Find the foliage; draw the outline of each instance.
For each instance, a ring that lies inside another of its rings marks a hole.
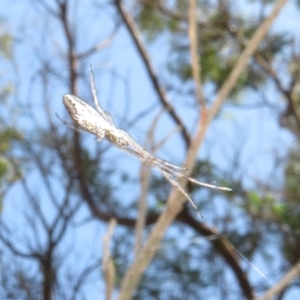
[[[0,107],[2,107],[0,110],[0,212],[2,209],[2,200],[9,187],[21,177],[21,172],[18,165],[17,161],[12,153],[12,143],[21,140],[22,136],[20,132],[12,126],[7,125],[6,118],[1,114],[4,110],[6,103],[5,101],[13,91],[11,84],[7,83],[0,87]],[[10,34],[5,32],[5,22],[2,20],[0,20],[0,61],[10,61],[12,58],[13,46],[12,42],[13,38]],[[0,74],[3,73],[0,68]]]

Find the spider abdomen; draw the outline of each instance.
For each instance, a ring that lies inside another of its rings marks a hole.
[[[114,133],[115,132],[106,131],[105,136],[109,141],[118,147],[123,148],[128,146],[128,142],[124,140],[124,137],[119,136]]]
[[[102,137],[104,132],[110,128],[110,126],[96,110],[89,105],[84,102],[80,99],[72,95],[63,95],[63,102],[71,116],[76,125],[82,129],[94,134],[98,137]]]

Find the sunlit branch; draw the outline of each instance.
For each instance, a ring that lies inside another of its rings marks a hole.
[[[256,299],[259,300],[270,300],[272,299],[290,285],[292,281],[298,277],[300,273],[300,262],[298,262],[280,281],[266,292],[262,297]]]
[[[201,70],[200,59],[198,53],[197,33],[196,18],[196,9],[197,9],[195,0],[190,0],[189,3],[189,36],[190,44],[191,66],[194,82],[196,93],[196,97],[201,106],[202,109],[205,109],[206,106],[205,99],[203,92],[202,84],[201,79]]]
[[[159,80],[152,64],[151,60],[145,47],[141,40],[139,32],[132,17],[125,9],[121,0],[115,0],[115,4],[127,28],[142,59],[154,88],[158,95],[160,101],[163,105],[169,112],[174,121],[182,128],[182,133],[186,146],[188,147],[190,143],[191,139],[189,134],[185,126],[180,118],[167,98],[166,92],[159,83]]]
[[[185,166],[193,166],[200,146],[204,138],[208,125],[219,110],[223,102],[230,93],[235,85],[240,75],[245,68],[249,59],[256,49],[282,7],[288,0],[279,0],[276,3],[270,15],[260,26],[256,31],[241,55],[236,65],[233,69],[228,78],[220,90],[207,117],[204,115],[201,119],[202,124],[199,124],[196,135],[188,152]],[[167,203],[167,208],[160,216],[148,238],[142,251],[140,251],[139,255],[127,272],[122,283],[120,293],[119,300],[129,300],[138,283],[140,280],[142,274],[152,259],[158,248],[167,229],[181,209],[184,202],[183,197],[175,190],[173,190]],[[183,179],[180,183],[184,185],[188,182]],[[250,295],[245,295],[250,299]]]

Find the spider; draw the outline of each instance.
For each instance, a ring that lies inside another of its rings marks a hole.
[[[85,102],[73,95],[67,94],[63,96],[63,102],[75,124],[75,126],[69,124],[63,120],[56,114],[59,119],[67,126],[77,131],[86,131],[95,135],[98,142],[105,139],[123,151],[136,157],[143,163],[159,170],[169,182],[181,192],[189,201],[194,209],[202,216],[200,211],[187,193],[179,184],[178,179],[184,178],[196,184],[210,188],[228,191],[232,190],[226,187],[222,187],[202,182],[187,176],[183,173],[188,169],[177,166],[155,156],[148,152],[126,132],[116,127],[111,115],[103,110],[99,104],[96,91],[93,75],[92,68],[90,68],[90,78],[93,97],[96,110]]]

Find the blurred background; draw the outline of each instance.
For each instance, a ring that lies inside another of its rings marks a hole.
[[[135,0],[128,1],[112,0],[34,0],[16,1],[0,0],[0,283],[0,299],[103,299],[116,298],[128,267],[132,264],[160,215],[173,188],[159,172],[150,169],[105,141],[98,143],[91,134],[76,132],[64,125],[54,114],[73,124],[61,100],[64,93],[72,94],[93,105],[89,76],[89,65],[93,68],[100,105],[113,116],[116,126],[126,131],[150,152],[177,165],[183,165],[204,109],[195,96],[195,78],[191,63],[191,41],[189,37],[189,1]],[[231,193],[189,184],[185,187],[204,216],[202,220],[189,203],[185,204],[167,231],[154,257],[142,277],[131,299],[250,299],[262,295],[279,281],[300,259],[300,38],[300,2],[290,0],[282,9],[207,129],[191,174],[193,178],[209,183],[232,188]],[[199,0],[196,4],[196,36],[199,71],[206,107],[212,107],[214,100],[253,34],[273,9],[275,1]],[[300,281],[297,277],[273,299],[299,299]],[[114,231],[107,239],[109,221],[114,218],[117,224]],[[110,266],[108,273],[103,258],[109,248]],[[141,220],[141,228],[135,225]]]

